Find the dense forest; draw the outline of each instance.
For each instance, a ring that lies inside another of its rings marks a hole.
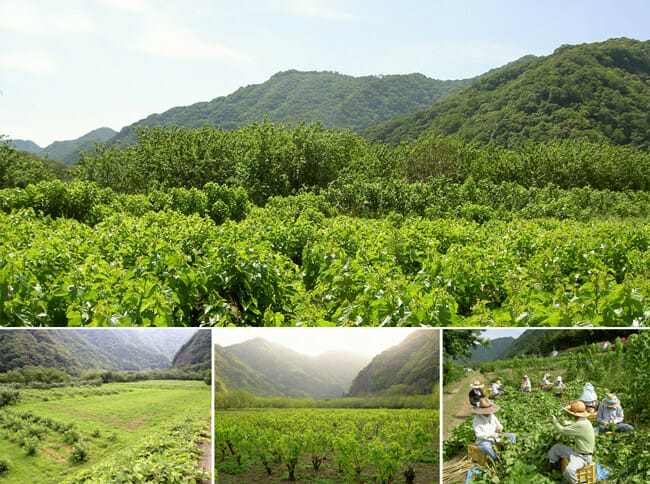
[[[510,67],[480,79],[458,95],[447,98],[425,110],[368,129],[365,134],[372,139],[379,139],[396,144],[403,140],[417,137],[425,131],[446,135],[454,134],[465,140],[511,146],[530,140],[538,142],[556,139],[573,139],[584,138],[594,141],[607,140],[617,145],[627,144],[648,148],[648,138],[650,102],[650,42],[621,38],[598,43],[559,47],[553,54]]]

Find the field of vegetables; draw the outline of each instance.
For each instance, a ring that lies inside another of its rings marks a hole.
[[[212,187],[209,196],[228,200],[229,210],[203,211],[208,195],[198,190],[177,189],[164,200],[151,196],[117,196],[80,182],[65,186],[54,183],[21,191],[3,191],[5,212],[0,212],[0,325],[10,326],[251,325],[366,325],[561,326],[587,324],[599,326],[645,325],[650,309],[650,226],[639,219],[574,220],[477,218],[472,211],[467,218],[437,218],[393,213],[379,219],[340,215],[324,197],[311,194],[270,200],[264,208],[242,208],[234,190]],[[481,205],[473,208],[483,215]]]
[[[411,410],[295,409],[291,410],[278,410],[229,412],[219,411],[215,417],[215,466],[216,482],[221,484],[246,482],[273,483],[285,481],[331,483],[351,482],[362,483],[387,483],[391,482],[424,483],[438,482],[438,467],[438,412],[430,410]]]
[[[210,474],[201,470],[198,464],[202,460],[198,448],[200,442],[209,441],[210,409],[210,388],[202,382],[165,380],[133,383],[107,384],[100,387],[89,386],[46,389],[19,388],[20,398],[17,403],[4,406],[0,411],[0,482],[82,483],[87,482],[186,482],[190,479],[210,479]]]
[[[595,344],[570,352],[562,369],[550,369],[551,365],[529,364],[529,359],[487,363],[482,371],[488,383],[500,378],[507,394],[494,402],[500,407],[496,415],[504,427],[504,432],[514,432],[517,436],[517,445],[506,445],[500,455],[501,460],[481,469],[483,473],[473,479],[474,483],[549,483],[562,481],[559,469],[546,476],[541,473],[548,459],[548,450],[557,443],[573,446],[574,440],[557,435],[551,423],[551,415],[556,415],[560,421],[571,418],[569,414],[563,411],[563,407],[579,397],[584,384],[591,381],[601,401],[610,391],[617,394],[625,413],[625,422],[634,426],[634,432],[605,434],[596,433],[595,462],[611,471],[608,483],[646,483],[650,474],[650,378],[649,368],[650,351],[650,332],[630,336],[630,343],[624,347],[620,344],[605,353]],[[461,424],[453,428],[450,436],[443,442],[443,452],[445,483],[465,482],[466,468],[459,459],[467,454],[467,445],[475,441],[471,415]],[[555,397],[553,391],[518,392],[524,374],[528,374],[534,386],[547,371],[554,377],[561,374],[567,384],[562,398]],[[539,360],[550,364],[550,358]]]

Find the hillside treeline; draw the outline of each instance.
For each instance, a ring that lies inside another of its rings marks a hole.
[[[266,123],[249,125],[230,132],[208,127],[192,130],[158,127],[138,130],[139,142],[126,148],[98,146],[93,152],[84,154],[73,168],[74,178],[92,185],[49,185],[37,190],[25,183],[56,179],[54,174],[24,168],[10,181],[12,171],[6,171],[3,186],[27,187],[24,191],[2,192],[2,210],[31,207],[46,214],[70,217],[92,222],[103,217],[101,206],[131,212],[171,209],[210,216],[218,223],[228,219],[240,220],[247,214],[250,204],[265,205],[271,197],[285,197],[308,192],[320,194],[329,205],[339,213],[357,216],[379,216],[392,212],[440,217],[469,218],[480,222],[492,218],[506,218],[515,213],[525,218],[551,216],[559,218],[588,218],[593,215],[646,216],[650,184],[650,153],[639,149],[600,142],[566,140],[524,144],[512,149],[467,143],[454,138],[430,135],[394,147],[371,143],[349,132],[325,129],[322,125],[277,125]],[[0,157],[18,158],[18,153],[4,145]]]

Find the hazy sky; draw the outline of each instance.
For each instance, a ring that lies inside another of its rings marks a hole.
[[[347,327],[325,328],[252,328],[244,327],[242,328],[214,328],[213,333],[213,344],[218,344],[223,347],[260,337],[282,345],[300,353],[311,356],[316,356],[331,350],[345,350],[364,355],[373,356],[392,346],[399,344],[410,333],[419,328],[353,328]]]
[[[646,41],[650,36],[650,0],[584,0],[506,1],[362,0],[351,2],[340,0],[188,0],[180,1],[158,0],[0,0],[0,133],[16,139],[31,139],[43,147],[55,140],[73,139],[104,125],[117,130],[152,113],[229,94],[241,86],[261,83],[278,71],[290,69],[335,71],[351,75],[419,73],[438,79],[456,79],[474,76],[528,54],[547,55],[560,45],[593,42],[624,36]]]

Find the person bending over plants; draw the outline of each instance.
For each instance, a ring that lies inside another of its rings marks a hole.
[[[596,419],[599,425],[599,432],[603,433],[611,429],[615,430],[617,432],[626,432],[634,430],[632,426],[623,422],[624,418],[624,413],[618,399],[615,394],[610,393],[606,397],[600,404],[597,413]]]
[[[477,407],[481,399],[486,397],[482,389],[484,385],[480,383],[481,382],[477,379],[472,383],[470,385],[471,389],[469,393],[469,401],[472,407]]]
[[[545,373],[541,383],[539,387],[543,390],[551,389],[552,385],[549,378],[550,378],[550,375],[547,373]]]
[[[589,414],[595,413],[597,408],[598,402],[598,398],[593,386],[591,383],[586,383],[583,388],[582,392],[578,400],[583,402],[585,404],[586,410]]]
[[[502,384],[500,380],[497,380],[492,384],[491,389],[492,397],[497,398],[502,396],[505,395],[505,392],[501,386]]]
[[[573,437],[575,441],[575,449],[561,444],[556,444],[549,450],[548,457],[549,461],[543,471],[543,473],[550,473],[561,458],[570,460],[564,471],[563,477],[573,484],[578,484],[577,471],[583,467],[591,463],[595,446],[595,434],[592,426],[588,419],[589,414],[586,409],[584,402],[576,400],[563,409],[574,417],[574,422],[564,426],[559,424],[556,417],[552,415],[553,424],[556,430],[562,435]]]
[[[493,460],[498,460],[498,455],[493,446],[500,443],[502,437],[508,438],[512,443],[516,443],[516,435],[513,433],[503,433],[503,427],[497,418],[493,413],[499,410],[499,406],[492,403],[489,399],[484,397],[480,401],[478,406],[471,411],[475,414],[472,424],[475,434],[477,447]]]
[[[524,375],[523,380],[522,388],[518,391],[529,392],[531,392],[531,387],[532,389],[531,383],[527,375]]]

